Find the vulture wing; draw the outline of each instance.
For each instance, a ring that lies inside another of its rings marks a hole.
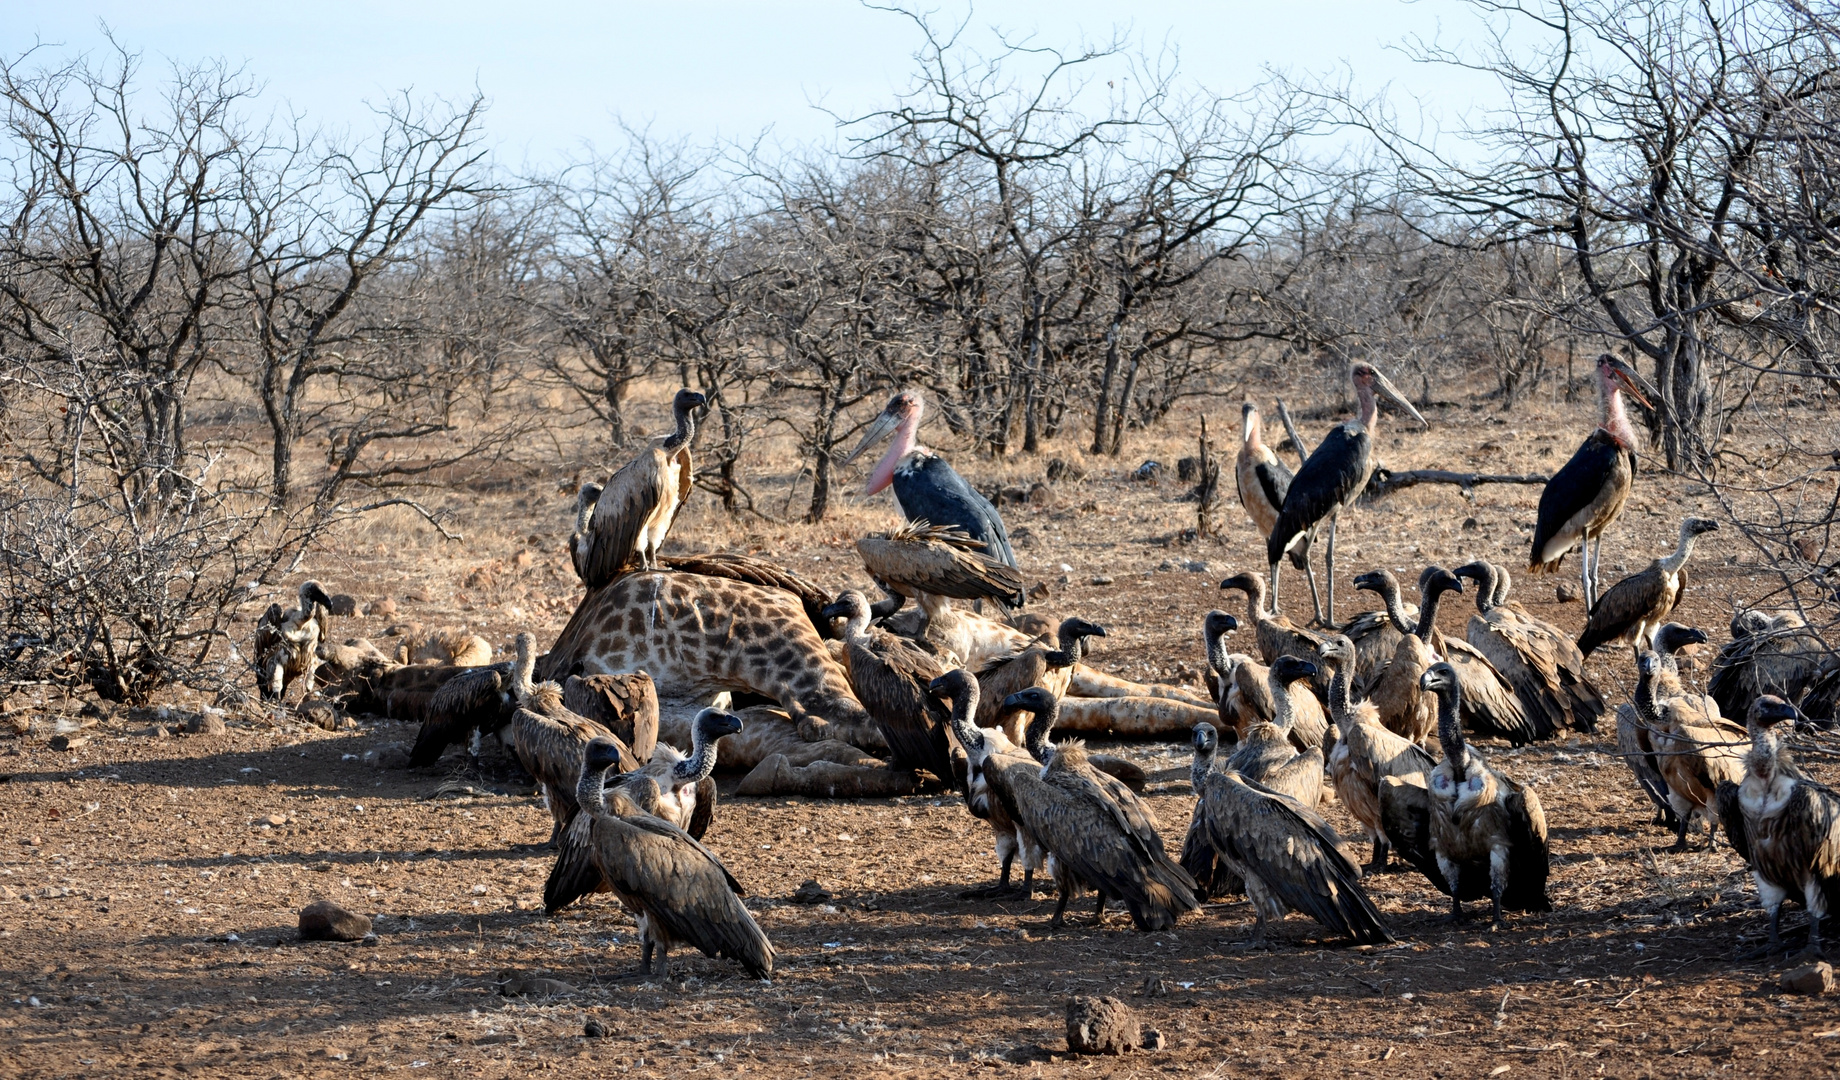
[[[650,447],[625,465],[609,479],[596,503],[590,523],[587,542],[589,546],[581,564],[583,582],[590,588],[603,586],[613,579],[635,555],[639,536],[646,522],[665,499],[666,460],[663,451]]]
[[[955,528],[934,526],[922,520],[884,536],[872,536],[859,539],[856,545],[865,567],[876,580],[935,595],[963,599],[989,598],[1019,607],[1024,599],[1022,576],[1012,567],[989,559],[965,548],[969,538]]]

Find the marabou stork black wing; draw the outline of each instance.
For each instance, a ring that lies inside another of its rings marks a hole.
[[[1572,546],[1581,541],[1584,514],[1606,496],[1605,489],[1617,472],[1621,455],[1628,454],[1627,469],[1633,475],[1635,456],[1601,431],[1594,431],[1567,462],[1547,483],[1541,495],[1528,565],[1530,570],[1558,566]],[[1549,550],[1556,540],[1569,540],[1561,551]]]
[[[1276,562],[1293,541],[1353,498],[1368,477],[1372,445],[1371,435],[1358,423],[1345,423],[1332,429],[1293,477],[1279,514],[1278,521],[1268,541],[1268,562]]]
[[[981,542],[988,557],[1013,569],[1018,566],[1003,520],[995,507],[971,486],[940,456],[920,454],[917,466],[909,467],[904,463],[896,469],[891,483],[904,517],[911,521],[924,520],[937,525],[957,526],[971,537]]]
[[[1274,461],[1254,463],[1252,470],[1266,499],[1271,506],[1282,508],[1293,480],[1293,475],[1288,467],[1274,457]],[[1291,549],[1290,558],[1293,565],[1299,569],[1307,570],[1310,542],[1307,537]]]
[[[1342,851],[1340,838],[1325,820],[1293,799],[1252,783],[1231,772],[1215,772],[1206,778],[1207,820],[1215,848],[1246,868],[1291,908],[1309,915],[1321,924],[1362,944],[1381,944],[1394,940],[1382,916],[1360,885],[1361,869]]]

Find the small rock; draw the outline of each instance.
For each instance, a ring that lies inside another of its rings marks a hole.
[[[146,732],[150,736],[159,739],[171,738],[171,732],[164,724],[155,724]]]
[[[1143,1028],[1141,1032],[1140,1048],[1147,1051],[1160,1051],[1166,1048],[1166,1040],[1160,1030],[1152,1028]]]
[[[526,548],[517,552],[514,558],[515,565],[520,568],[528,568],[532,566],[534,562],[534,556],[532,552]]]
[[[1200,459],[1196,456],[1186,456],[1179,459],[1177,463],[1177,476],[1179,481],[1185,483],[1193,483],[1198,479],[1199,473]]]
[[[1462,532],[1472,532],[1480,529],[1480,524],[1477,518],[1472,516],[1466,518],[1460,526]]]
[[[349,716],[342,714],[332,702],[319,698],[304,700],[295,710],[298,716],[305,721],[327,731],[338,731],[350,729],[356,726]]]
[[[608,1030],[597,1020],[590,1018],[583,1024],[583,1036],[587,1038],[606,1038],[609,1034]]]
[[[379,769],[396,769],[407,768],[409,764],[409,751],[401,743],[391,743],[364,752],[361,757],[364,764]]]
[[[1074,1053],[1121,1055],[1139,1047],[1144,1039],[1141,1024],[1132,1010],[1118,998],[1080,996],[1069,999],[1066,1005],[1066,1037],[1069,1050]]]
[[[211,712],[202,712],[186,722],[184,729],[188,734],[212,736],[224,734],[227,729],[221,715],[215,715]]]
[[[1098,575],[1091,578],[1089,582],[1091,585],[1100,586],[1111,585],[1114,581],[1113,577],[1106,575]]]
[[[807,880],[788,898],[790,903],[805,905],[814,905],[826,902],[833,898],[833,893],[825,889],[814,880]]]
[[[1035,482],[1029,489],[1026,496],[1026,502],[1030,505],[1037,508],[1048,508],[1053,506],[1057,500],[1055,490],[1047,484],[1040,482]]]
[[[385,617],[395,615],[398,610],[396,600],[386,597],[375,600],[366,606],[365,614],[372,617]]]
[[[79,711],[79,715],[83,717],[91,717],[100,718],[105,715],[103,710],[95,701],[86,701]]]
[[[430,599],[430,595],[427,589],[423,587],[416,587],[416,588],[406,591],[403,598],[408,601],[419,603],[427,603]]]
[[[79,735],[68,735],[60,734],[51,738],[49,745],[52,750],[59,751],[75,750],[87,745],[90,741],[88,737]]]
[[[278,812],[267,815],[263,820],[272,827],[279,827],[284,826],[287,822],[286,815]]]
[[[504,996],[554,997],[575,995],[580,992],[572,985],[558,980],[545,977],[530,976],[511,971],[504,971],[500,973],[499,993]]]
[[[1181,565],[1182,569],[1191,573],[1196,573],[1207,574],[1212,572],[1211,564],[1205,560],[1186,560]]]
[[[301,940],[359,941],[372,930],[372,921],[367,917],[350,912],[330,900],[318,900],[304,907],[299,914],[299,931]]]
[[[375,932],[365,934],[361,939],[359,943],[360,947],[366,947],[372,948],[380,946],[380,939]]]
[[[342,617],[356,616],[359,612],[359,604],[357,598],[349,594],[331,594],[329,610],[332,615]]]
[[[1063,481],[1077,481],[1084,478],[1085,474],[1083,468],[1076,463],[1057,457],[1049,460],[1046,467],[1045,473],[1047,481],[1051,484],[1057,484]]]
[[[423,626],[420,622],[412,622],[393,624],[384,630],[383,635],[387,637],[418,637],[422,634]]]
[[[1784,992],[1807,995],[1823,995],[1833,991],[1835,984],[1833,967],[1827,961],[1821,961],[1784,972],[1780,980],[1780,985]]]
[[[1557,602],[1564,603],[1572,602],[1578,600],[1578,589],[1566,583],[1558,583],[1555,589],[1555,595]]]
[[[1038,581],[1029,588],[1027,594],[1029,599],[1039,601],[1050,599],[1052,592],[1051,588],[1046,581]]]

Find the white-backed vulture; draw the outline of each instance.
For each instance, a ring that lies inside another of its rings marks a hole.
[[[1263,662],[1269,665],[1279,656],[1292,655],[1316,663],[1320,658],[1321,635],[1297,626],[1284,616],[1278,615],[1267,608],[1267,584],[1264,578],[1254,573],[1240,573],[1222,581],[1219,587],[1224,590],[1241,590],[1247,595],[1248,619],[1255,628],[1258,652]],[[1326,696],[1327,687],[1325,678],[1315,689],[1319,697]]]
[[[1463,920],[1462,901],[1483,894],[1492,899],[1493,925],[1501,926],[1503,909],[1551,911],[1545,888],[1549,872],[1548,831],[1538,794],[1491,768],[1485,757],[1466,743],[1460,718],[1461,681],[1451,664],[1440,662],[1425,673],[1420,682],[1439,699],[1439,737],[1444,755],[1429,777],[1429,828],[1432,851],[1442,882],[1432,881],[1451,896],[1451,920]]]
[[[1331,716],[1339,736],[1326,764],[1339,800],[1373,837],[1373,852],[1369,872],[1380,872],[1387,867],[1391,843],[1386,833],[1380,805],[1380,781],[1384,776],[1426,782],[1437,762],[1417,744],[1383,726],[1377,708],[1369,701],[1353,702],[1350,697],[1350,669],[1357,667],[1357,648],[1346,636],[1338,635],[1325,642],[1323,659],[1334,666],[1330,703]]]
[[[870,612],[866,597],[854,590],[847,590],[822,612],[824,619],[844,618],[847,670],[852,689],[881,732],[896,767],[928,770],[944,783],[955,783],[948,737],[949,711],[928,691],[929,684],[946,670],[936,657],[903,638],[869,626]]]
[[[501,733],[518,707],[512,684],[516,661],[506,661],[494,665],[466,668],[443,683],[430,698],[410,756],[411,767],[424,767],[435,763],[448,746],[468,742],[472,753],[477,758],[480,738]]]
[[[1310,661],[1289,655],[1280,657],[1268,668],[1267,689],[1275,713],[1269,721],[1256,722],[1240,734],[1240,744],[1226,762],[1226,768],[1252,781],[1289,796],[1312,808],[1321,801],[1325,760],[1321,744],[1327,725],[1313,694],[1302,688],[1302,681],[1316,675],[1316,665]],[[1300,738],[1298,702],[1307,701],[1319,710],[1312,723],[1317,724],[1314,740]]]
[[[710,850],[672,823],[640,810],[641,804],[656,796],[656,783],[650,776],[636,780],[629,791],[605,792],[605,770],[619,763],[619,749],[612,741],[595,740],[584,747],[577,797],[593,818],[591,851],[598,871],[638,920],[644,973],[667,976],[669,950],[678,943],[691,945],[709,957],[733,959],[755,978],[765,979],[771,976],[776,952],[740,899],[745,891]]]
[[[976,681],[965,669],[956,669],[936,679],[931,689],[953,701],[952,729],[967,753],[973,773],[982,773],[991,794],[1002,801],[1011,818],[1045,850],[1060,893],[1051,926],[1062,924],[1067,903],[1083,886],[1099,892],[1101,913],[1106,898],[1123,900],[1140,930],[1169,929],[1180,915],[1196,906],[1194,881],[1169,859],[1148,823],[1134,820],[1102,790],[1078,744],[1058,748],[1049,767],[1014,761],[995,753],[996,741],[970,722],[977,705]]]
[[[660,718],[656,685],[647,672],[639,671],[614,674],[569,675],[563,683],[563,705],[571,711],[610,730],[620,742],[624,751],[639,761],[651,761],[657,744]]]
[[[1662,774],[1660,759],[1656,756],[1655,736],[1663,719],[1651,710],[1655,700],[1673,697],[1683,692],[1674,655],[1680,648],[1708,641],[1704,632],[1670,622],[1656,632],[1655,641],[1660,663],[1648,669],[1639,668],[1637,685],[1631,702],[1618,707],[1616,717],[1618,752],[1632,772],[1639,788],[1657,807],[1657,817],[1650,823],[1678,830],[1679,823],[1669,797],[1667,781]],[[1648,685],[1651,681],[1659,684],[1651,691]]]
[[[1707,826],[1707,849],[1713,845],[1718,823],[1714,804],[1718,787],[1723,782],[1740,783],[1744,776],[1743,751],[1748,738],[1745,729],[1723,719],[1715,703],[1707,695],[1687,694],[1665,697],[1658,695],[1656,672],[1666,661],[1654,651],[1643,651],[1637,665],[1643,677],[1636,692],[1643,698],[1637,709],[1645,717],[1653,717],[1651,735],[1655,760],[1677,820],[1675,852],[1688,850],[1687,836],[1695,819],[1703,819]]]
[[[1218,735],[1215,726],[1203,721],[1194,727],[1192,737],[1191,787],[1196,799],[1178,862],[1197,883],[1197,898],[1203,902],[1219,897],[1244,893],[1244,883],[1217,855],[1208,828],[1203,797],[1206,778],[1214,771],[1218,746]]]
[[[588,527],[603,488],[601,484],[587,482],[578,487],[574,530],[569,541],[569,548],[572,565],[578,578],[586,582],[587,576],[587,562],[592,549],[592,534]]]
[[[592,589],[603,586],[633,563],[646,570],[658,568],[658,553],[676,516],[693,488],[694,470],[689,447],[695,432],[695,410],[707,404],[704,395],[685,388],[677,392],[672,403],[676,429],[669,435],[655,441],[612,475],[598,496],[585,539],[587,550],[579,565],[583,582]]]
[[[1484,655],[1465,640],[1449,638],[1436,626],[1437,602],[1428,598],[1430,590],[1463,592],[1461,581],[1442,567],[1432,565],[1421,573],[1421,616],[1416,631],[1434,653],[1450,663],[1461,681],[1463,719],[1469,729],[1479,734],[1501,736],[1516,746],[1550,735],[1553,731],[1525,713],[1515,689]]]
[[[1074,665],[1084,656],[1086,638],[1107,636],[1104,627],[1083,619],[1070,617],[1062,621],[1057,629],[1058,649],[1049,648],[1046,642],[1039,641],[1016,653],[991,660],[976,670],[980,686],[980,715],[975,719],[979,727],[1002,729],[1011,742],[1021,744],[1026,724],[1021,713],[1004,713],[1001,704],[1010,694],[1035,686],[1043,687],[1059,698],[1067,695]]]
[[[1354,580],[1357,589],[1376,592],[1381,596],[1390,619],[1402,635],[1390,661],[1378,671],[1368,685],[1366,696],[1377,708],[1382,723],[1388,730],[1424,747],[1437,723],[1436,699],[1423,691],[1419,684],[1420,677],[1438,659],[1416,631],[1418,622],[1408,622],[1401,602],[1398,582],[1390,571],[1381,569],[1359,574]],[[1438,579],[1426,593],[1432,613],[1446,583]]]
[[[568,710],[563,703],[561,687],[553,682],[531,683],[531,676],[535,661],[533,641],[528,633],[519,633],[517,640],[517,657],[512,676],[512,690],[519,706],[514,712],[509,726],[514,750],[522,766],[542,787],[555,824],[548,843],[555,846],[579,809],[575,797],[584,747],[596,738],[615,739],[607,729]]]
[[[1653,647],[1653,634],[1679,603],[1688,584],[1684,568],[1699,536],[1719,529],[1716,521],[1690,516],[1681,522],[1677,547],[1673,552],[1651,562],[1647,568],[1618,582],[1602,595],[1590,610],[1586,624],[1577,641],[1580,650],[1586,657],[1603,645],[1614,641],[1627,643],[1637,650]]]
[[[1594,732],[1605,705],[1602,698],[1583,673],[1583,657],[1572,639],[1547,623],[1520,612],[1499,606],[1501,567],[1480,560],[1458,567],[1453,573],[1475,582],[1477,613],[1470,618],[1466,633],[1467,642],[1496,668],[1515,691],[1534,732],[1547,736],[1567,727],[1586,733]]]
[[[1205,655],[1209,668],[1206,679],[1208,690],[1218,709],[1224,710],[1226,694],[1230,688],[1230,680],[1235,663],[1226,647],[1225,638],[1240,626],[1238,620],[1229,613],[1215,609],[1205,615],[1202,628]],[[1222,712],[1222,726],[1235,728]]]
[[[1362,944],[1381,944],[1394,940],[1382,917],[1360,885],[1360,870],[1331,825],[1311,809],[1296,800],[1249,781],[1230,769],[1216,769],[1204,777],[1200,808],[1216,854],[1230,871],[1241,878],[1255,913],[1254,941],[1262,940],[1269,922],[1281,920],[1289,910],[1301,911],[1332,931]]]
[[[1829,708],[1804,699],[1825,672],[1833,654],[1797,613],[1788,610],[1774,615],[1757,609],[1740,609],[1731,620],[1732,639],[1722,647],[1713,663],[1706,688],[1728,718],[1744,715],[1751,701],[1764,694],[1773,694],[1799,706],[1811,718],[1828,720]]]
[[[1021,607],[1024,598],[1022,576],[1012,567],[982,555],[984,543],[973,538],[956,526],[936,525],[917,519],[885,534],[866,536],[855,542],[866,571],[887,590],[920,599],[925,595],[969,600],[990,599]]]
[[[713,819],[718,794],[713,775],[717,762],[719,740],[742,730],[743,722],[738,716],[715,709],[702,709],[692,723],[694,753],[688,758],[667,743],[657,743],[648,761],[638,766],[638,758],[621,748],[620,765],[637,765],[614,781],[621,789],[643,776],[655,783],[656,802],[644,805],[647,812],[667,820],[700,842]],[[587,815],[577,813],[559,838],[557,858],[544,888],[545,909],[550,915],[588,893],[609,891],[612,885],[600,877],[592,859],[592,823]]]
[[[1820,923],[1840,905],[1840,794],[1807,778],[1789,755],[1777,730],[1779,724],[1798,720],[1800,712],[1777,695],[1764,694],[1751,703],[1745,725],[1752,744],[1745,757],[1745,776],[1740,784],[1720,783],[1716,801],[1729,844],[1748,864],[1762,904],[1769,916],[1769,951],[1781,950],[1780,915],[1783,901],[1795,898],[1808,912],[1809,952],[1820,955]]]
[[[321,641],[330,639],[331,599],[317,581],[308,580],[299,586],[296,607],[285,611],[277,604],[271,604],[256,623],[253,649],[260,699],[279,701],[294,682],[305,679],[305,693],[311,694],[319,661],[318,648]]]

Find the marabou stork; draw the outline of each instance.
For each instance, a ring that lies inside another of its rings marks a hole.
[[[982,543],[988,557],[1015,569],[1017,563],[1002,518],[994,506],[966,482],[945,460],[917,443],[917,433],[924,411],[923,399],[916,391],[904,390],[894,395],[880,415],[871,423],[862,440],[844,460],[847,465],[892,432],[891,447],[873,469],[865,493],[875,495],[892,484],[899,507],[907,521],[925,521],[936,526],[955,526]]]
[[[1580,548],[1583,597],[1587,609],[1598,601],[1597,586],[1602,534],[1620,515],[1632,485],[1636,467],[1634,430],[1624,409],[1621,395],[1625,392],[1652,409],[1650,395],[1659,395],[1629,364],[1607,353],[1597,360],[1601,421],[1562,469],[1549,480],[1542,493],[1529,561],[1529,570],[1538,573],[1555,571],[1572,548]],[[1595,551],[1589,544],[1596,539]]]
[[[1262,440],[1262,420],[1256,405],[1248,400],[1242,407],[1242,445],[1236,457],[1235,473],[1239,497],[1243,507],[1259,531],[1269,536],[1274,529],[1294,474]],[[1293,566],[1306,572],[1318,623],[1324,620],[1316,579],[1308,559],[1310,538],[1306,535],[1304,539],[1291,547],[1288,553]]]
[[[1292,479],[1267,545],[1272,610],[1278,608],[1278,563],[1285,554],[1304,540],[1322,519],[1330,521],[1326,555],[1327,597],[1324,625],[1334,627],[1336,525],[1341,511],[1355,500],[1365,488],[1375,465],[1373,450],[1378,417],[1376,391],[1428,428],[1429,424],[1377,368],[1364,362],[1353,365],[1351,377],[1359,405],[1358,417],[1337,426],[1328,433]]]

